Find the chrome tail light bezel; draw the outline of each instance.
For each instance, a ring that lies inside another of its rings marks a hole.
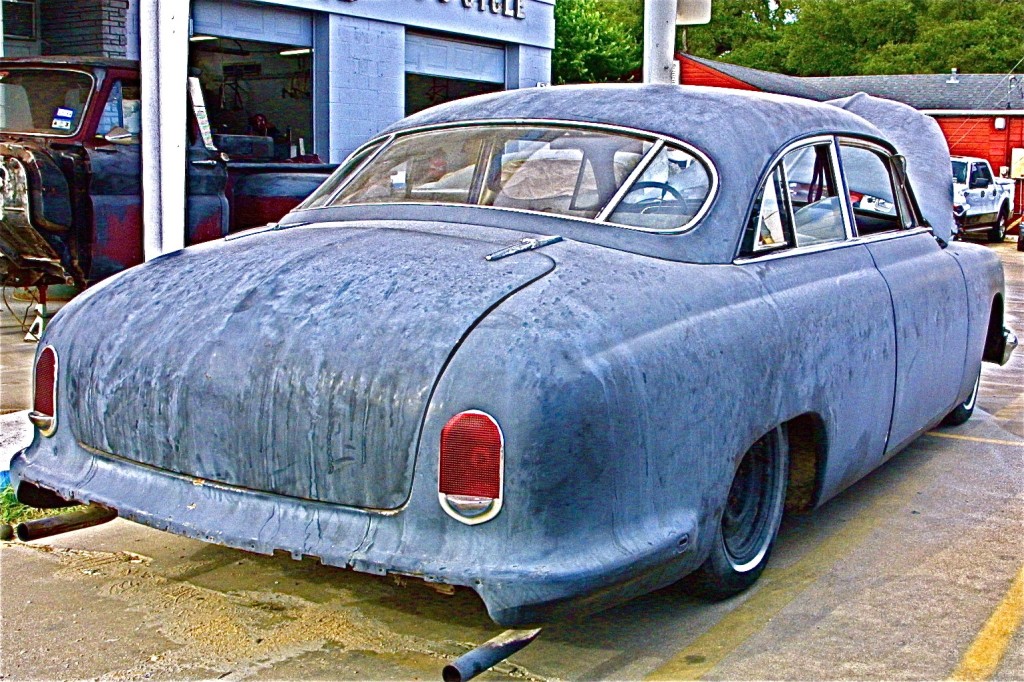
[[[40,434],[47,437],[51,436],[55,433],[58,423],[58,400],[60,360],[56,350],[52,345],[47,345],[39,352],[33,365],[32,380],[32,410],[28,416],[31,423],[38,429]],[[52,414],[47,414],[37,409],[38,375],[38,362],[48,351],[53,357],[51,396],[51,402]]]
[[[448,516],[466,525],[478,525],[493,519],[503,508],[504,488],[505,440],[501,426],[493,416],[480,410],[472,409],[462,411],[454,415],[446,422],[446,426],[460,416],[469,414],[482,416],[489,420],[496,430],[499,438],[498,483],[498,496],[494,498],[465,495],[449,494],[441,491],[442,448],[444,444],[439,440],[437,467],[437,480],[439,504]]]

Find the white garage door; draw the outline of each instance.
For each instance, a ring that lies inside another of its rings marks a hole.
[[[216,0],[194,0],[192,10],[193,33],[240,39],[253,40],[302,47],[312,47],[312,16],[309,12],[266,6]]]
[[[420,34],[407,34],[405,50],[406,72],[420,75],[505,84],[505,51],[503,47],[484,44],[444,39]]]

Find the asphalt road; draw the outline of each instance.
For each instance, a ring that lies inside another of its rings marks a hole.
[[[985,366],[977,411],[963,427],[932,431],[823,508],[785,523],[770,567],[753,590],[717,605],[700,602],[675,586],[578,622],[548,627],[535,643],[486,675],[484,679],[853,679],[1024,679],[1024,372],[1024,351],[1006,367]],[[498,633],[475,596],[466,590],[445,596],[416,581],[401,583],[279,556],[265,557],[191,541],[121,521],[36,543],[0,545],[0,679],[438,679],[443,662]],[[997,247],[1008,275],[1007,323],[1024,333],[1024,257],[1008,243]]]

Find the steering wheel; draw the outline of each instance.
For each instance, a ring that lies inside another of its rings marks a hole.
[[[678,202],[683,202],[685,197],[674,187],[668,183],[657,181],[640,181],[635,183],[622,199],[625,204],[625,198],[636,191],[653,188],[662,190],[662,194],[660,198],[645,198],[632,204],[637,206],[656,201],[664,201],[666,194],[671,195],[672,200]]]

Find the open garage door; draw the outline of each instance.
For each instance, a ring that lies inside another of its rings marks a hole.
[[[195,0],[192,10],[192,35],[190,41],[190,66],[201,82],[217,146],[236,160],[277,161],[293,158],[313,149],[312,60],[312,13],[273,6],[211,0]]]
[[[406,61],[406,115],[411,114],[434,105],[468,96],[498,91],[505,89],[505,48],[498,45],[464,41],[417,33],[407,33],[405,49]]]

